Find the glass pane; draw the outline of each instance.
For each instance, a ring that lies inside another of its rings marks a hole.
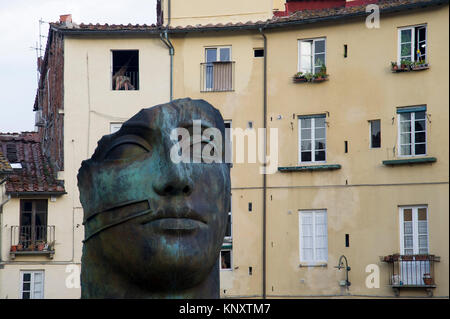
[[[315,131],[315,138],[318,139],[324,139],[325,137],[325,128],[316,128]]]
[[[225,236],[227,237],[231,237],[231,215],[228,215],[227,225],[226,230]]]
[[[405,236],[404,239],[404,245],[405,249],[408,248],[412,248],[413,246],[413,237],[411,236]]]
[[[304,224],[303,222],[302,227],[302,236],[305,237],[312,236],[312,225],[310,224]]]
[[[301,139],[304,140],[310,140],[311,138],[311,129],[302,129],[300,133],[301,133]]]
[[[23,281],[30,281],[31,279],[31,274],[29,273],[24,273],[23,276]]]
[[[30,292],[23,292],[22,297],[22,299],[30,299]]]
[[[411,42],[412,38],[412,34],[411,29],[405,29],[407,30],[402,30],[401,33],[401,43],[410,42]]]
[[[407,234],[412,234],[413,230],[412,222],[404,222],[404,233]]]
[[[401,150],[400,154],[403,155],[411,155],[411,145],[401,145]]]
[[[213,62],[217,61],[217,49],[215,48],[211,49],[206,49],[206,62]]]
[[[325,117],[321,117],[319,118],[315,118],[315,126],[316,128],[325,127]]]
[[[426,248],[428,245],[428,236],[426,235],[420,235],[419,238],[419,247],[424,248]]]
[[[36,201],[36,211],[43,212],[47,212],[47,200],[40,200]]]
[[[23,206],[23,210],[29,212],[33,211],[32,210],[32,202],[27,201],[25,202],[24,202]]]
[[[325,151],[316,151],[315,154],[315,161],[325,161]]]
[[[315,150],[325,150],[325,148],[326,144],[324,139],[320,140],[316,140],[315,143]]]
[[[405,133],[407,134],[401,134],[400,139],[400,144],[410,144],[411,142],[411,134],[409,133]]]
[[[426,39],[426,27],[422,27],[418,28],[418,39],[419,43],[421,41],[425,41]]]
[[[410,43],[406,43],[401,45],[401,58],[404,60],[411,60],[411,45]]]
[[[416,144],[415,147],[415,155],[421,155],[426,154],[426,144]]]
[[[23,291],[30,291],[31,286],[30,282],[24,282],[23,285]]]
[[[420,111],[422,112],[415,112],[415,119],[417,120],[421,119],[425,119],[425,111]]]
[[[312,55],[312,41],[301,41],[300,44],[300,49],[301,55],[306,55],[304,56],[311,55]]]
[[[423,133],[416,133],[415,136],[415,142],[418,143],[424,143],[425,141],[425,132],[421,132]]]
[[[418,233],[421,234],[427,234],[427,221],[418,221]]]
[[[405,122],[401,122],[400,124],[401,126],[400,128],[402,133],[406,132],[410,132],[411,130],[411,122],[409,121]]]
[[[311,152],[301,152],[301,161],[304,162],[310,162],[311,160]]]
[[[303,239],[303,246],[301,247],[306,248],[312,248],[313,246],[313,241],[312,236],[304,236]]]
[[[301,143],[301,150],[303,151],[307,151],[309,150],[310,152],[311,148],[312,144],[311,145],[311,140],[302,140]]]
[[[380,120],[373,120],[375,121],[371,121],[371,147],[380,147],[381,145],[381,139],[380,124]]]
[[[427,219],[427,208],[419,208],[418,211],[418,219],[419,221],[424,220],[426,221]]]
[[[404,252],[405,255],[413,255],[413,250],[411,249],[405,249]]]
[[[301,128],[303,129],[307,128],[311,128],[311,119],[309,118],[307,119],[301,119]]]
[[[220,48],[220,61],[231,61],[231,49],[229,48]]]
[[[325,40],[316,40],[315,43],[315,51],[316,55],[318,53],[324,53],[325,51]]]
[[[305,56],[303,55],[302,54],[300,63],[301,69],[300,71],[304,73],[311,73],[312,71],[312,60],[311,56]]]
[[[229,251],[221,251],[221,269],[230,269],[231,267],[231,252]]]
[[[428,254],[428,249],[426,248],[419,248],[419,254]]]
[[[418,120],[420,121],[415,121],[415,129],[416,133],[418,131],[425,131],[425,120]]]
[[[411,113],[400,113],[400,121],[410,121],[411,119]]]
[[[305,261],[312,261],[313,259],[313,250],[311,249],[304,249],[303,252],[303,256],[304,254]]]
[[[315,66],[316,66],[320,68],[323,65],[325,65],[325,54],[317,54],[316,53],[314,62]]]
[[[404,221],[412,221],[412,209],[404,209]]]

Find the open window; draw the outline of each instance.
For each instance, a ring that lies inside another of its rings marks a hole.
[[[398,61],[399,65],[402,61],[415,62],[427,62],[427,29],[426,25],[419,25],[421,26],[408,27],[399,29],[399,46]]]
[[[112,50],[112,90],[139,90],[139,50]]]

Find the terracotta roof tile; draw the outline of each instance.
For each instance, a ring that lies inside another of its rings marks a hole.
[[[8,161],[0,149],[0,175],[2,174],[11,173],[12,171],[12,169]]]
[[[4,134],[0,133],[0,154],[3,153],[4,157],[8,159],[9,163],[20,163],[23,168],[13,168],[13,171],[7,176],[6,189],[7,193],[47,192],[56,193],[65,193],[63,181],[57,180],[54,172],[47,158],[43,155],[41,146],[36,133],[32,132],[25,132],[18,134],[12,133]]]

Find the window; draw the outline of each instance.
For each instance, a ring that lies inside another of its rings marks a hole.
[[[230,197],[230,210],[228,214],[226,230],[224,240],[221,251],[220,256],[220,269],[223,270],[231,270],[232,268],[232,218],[231,199],[231,195]]]
[[[381,127],[380,120],[371,120],[370,123],[370,131],[371,135],[370,144],[370,148],[380,148],[381,146]]]
[[[19,243],[22,244],[24,248],[34,247],[38,242],[42,242],[47,243],[47,234],[48,230],[47,219],[47,200],[21,200],[20,228],[19,233]]]
[[[428,221],[427,206],[413,206],[409,207],[400,207],[400,221],[401,255],[428,254],[429,249],[428,244]]]
[[[231,168],[232,167],[233,161],[233,151],[232,142],[233,144],[231,132],[232,126],[232,121],[230,120],[226,120],[225,122],[224,120],[225,128],[225,155],[224,160],[225,158],[225,163],[229,164]]]
[[[319,39],[305,40],[299,40],[299,72],[308,73],[318,73],[323,65],[326,65],[326,41],[324,37]]]
[[[44,299],[44,271],[21,271],[20,274],[21,278],[20,287],[20,299]]]
[[[425,24],[420,26],[411,27],[403,28],[399,29],[399,37],[398,60],[398,64],[403,60],[412,62],[427,61],[427,28]]]
[[[326,210],[307,210],[299,212],[300,254],[300,262],[327,262],[328,258],[328,242],[327,219],[327,214]]]
[[[325,115],[315,115],[313,116],[299,116],[299,135],[300,147],[299,156],[300,162],[326,162],[326,126]]]
[[[117,132],[119,130],[120,130],[121,127],[123,123],[110,123],[110,134]]]
[[[254,49],[254,55],[255,59],[257,57],[264,57],[264,49]]]
[[[205,63],[202,64],[202,73],[203,77],[202,84],[202,91],[233,91],[233,63],[231,60],[231,47],[227,46],[225,47],[214,47],[205,49]]]
[[[414,107],[398,108],[397,110],[399,122],[399,156],[408,156],[425,155],[427,151],[426,142],[426,106],[420,106],[418,107]]]
[[[139,90],[139,50],[113,50],[112,53],[112,90]]]

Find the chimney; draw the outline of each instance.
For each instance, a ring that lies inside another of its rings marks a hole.
[[[66,14],[64,15],[60,15],[60,23],[64,24],[68,24],[72,23],[72,15],[70,14]]]

